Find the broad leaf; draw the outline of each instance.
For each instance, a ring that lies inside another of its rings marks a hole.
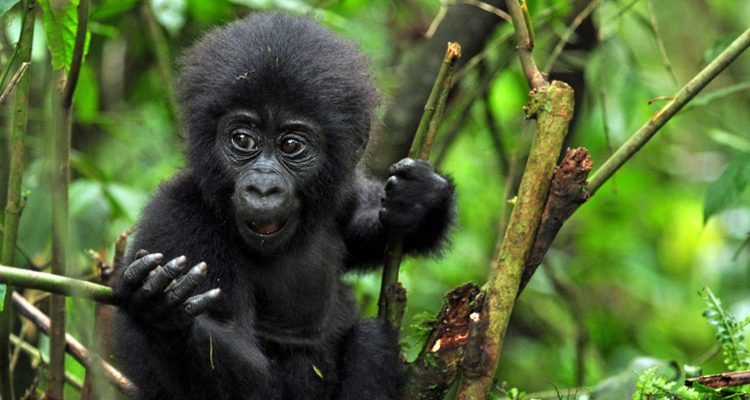
[[[750,182],[750,153],[740,153],[729,163],[724,171],[718,179],[709,186],[704,203],[704,222],[714,215],[734,204],[735,204]]]
[[[0,311],[1,313],[4,309],[4,302],[7,291],[7,286],[4,284],[0,284]]]
[[[47,39],[48,46],[52,56],[52,64],[53,68],[58,69],[62,68],[69,69],[72,59],[75,42],[76,31],[78,22],[77,13],[77,7],[80,0],[40,0],[39,3],[45,13],[43,18]]]
[[[19,2],[19,0],[0,0],[0,16],[4,15],[7,11],[11,9],[13,6]]]

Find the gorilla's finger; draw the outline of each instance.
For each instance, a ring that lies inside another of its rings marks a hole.
[[[181,256],[172,260],[161,268],[156,270],[156,272],[148,277],[141,290],[142,294],[146,296],[150,296],[164,291],[174,278],[178,276],[185,266],[187,261],[185,256]]]
[[[162,253],[154,253],[145,255],[132,262],[123,273],[123,280],[127,287],[134,287],[140,284],[153,269],[156,268],[163,258]]]
[[[190,298],[183,304],[183,310],[185,314],[191,317],[197,316],[209,310],[217,304],[220,298],[221,290],[217,288]]]
[[[416,164],[415,160],[411,158],[405,158],[390,166],[389,171],[389,175],[401,175],[405,174],[408,170],[413,168]]]
[[[387,192],[392,190],[394,186],[398,184],[399,178],[396,176],[390,176],[387,180],[384,187],[385,191]]]
[[[414,179],[425,178],[434,173],[434,170],[431,164],[425,160],[415,160],[408,158],[406,158],[391,166],[390,174],[393,175],[408,179]]]
[[[189,295],[194,292],[198,285],[205,280],[207,272],[207,267],[206,263],[202,262],[192,268],[187,274],[172,282],[166,290],[164,305],[167,308],[172,308],[186,301]]]

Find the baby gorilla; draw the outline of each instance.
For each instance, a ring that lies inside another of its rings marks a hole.
[[[378,96],[367,70],[367,63],[356,47],[307,19],[278,14],[261,14],[248,17],[209,33],[184,56],[178,87],[183,127],[188,135],[187,168],[160,187],[143,213],[131,249],[149,249],[128,254],[129,265],[118,277],[114,289],[123,304],[116,318],[116,355],[122,368],[138,387],[137,399],[400,399],[403,381],[396,335],[380,322],[361,318],[340,275],[348,270],[370,268],[381,262],[388,231],[403,235],[405,252],[423,254],[438,251],[454,214],[453,184],[425,162],[406,159],[394,165],[386,185],[365,178],[356,168],[366,146]]]

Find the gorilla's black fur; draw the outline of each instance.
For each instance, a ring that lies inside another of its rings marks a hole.
[[[188,138],[188,167],[160,187],[143,214],[131,249],[148,249],[127,255],[130,265],[119,275],[114,288],[123,305],[116,319],[116,355],[121,366],[139,387],[138,399],[398,399],[403,385],[396,336],[380,323],[359,318],[348,288],[339,280],[342,273],[353,268],[373,266],[381,259],[388,230],[403,234],[405,252],[426,253],[438,249],[453,218],[453,185],[425,162],[406,159],[394,165],[385,188],[356,171],[367,141],[378,95],[367,72],[367,62],[356,48],[310,20],[279,14],[252,15],[209,33],[185,56],[178,88],[184,127]],[[187,270],[187,261],[200,264]]]

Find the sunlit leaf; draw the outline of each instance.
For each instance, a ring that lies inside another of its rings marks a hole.
[[[712,216],[734,204],[745,190],[750,182],[750,153],[740,153],[729,163],[724,171],[718,179],[709,186],[704,203],[704,223]]]
[[[0,284],[0,312],[2,312],[4,308],[4,302],[7,291],[7,286],[4,284]]]
[[[0,0],[0,16],[4,15],[7,11],[11,9],[13,6],[19,2],[19,0]]]

